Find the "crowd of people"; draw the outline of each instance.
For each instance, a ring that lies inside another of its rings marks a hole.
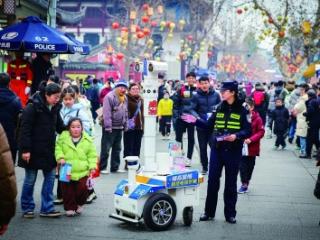
[[[13,161],[8,163],[8,155],[4,161],[11,167],[7,174],[10,181],[15,181],[13,167],[18,158],[18,165],[26,170],[21,193],[21,208],[25,218],[35,218],[34,186],[37,178],[38,170],[42,170],[44,176],[41,193],[41,202],[40,217],[57,217],[62,214],[55,209],[55,204],[63,204],[67,216],[72,217],[81,214],[86,203],[91,203],[97,196],[92,186],[92,179],[98,170],[103,174],[124,172],[127,168],[121,169],[121,160],[128,156],[140,156],[141,144],[144,132],[144,102],[141,94],[142,86],[138,83],[121,80],[113,83],[112,79],[100,80],[89,76],[84,80],[61,80],[50,71],[51,67],[46,54],[40,54],[36,60],[45,67],[45,71],[37,71],[33,73],[33,81],[29,80],[29,76],[25,78],[24,91],[15,92],[11,86],[18,76],[12,73],[0,73],[0,122],[4,129]],[[208,77],[202,75],[198,80],[194,72],[186,74],[186,81],[165,81],[163,75],[159,76],[158,101],[157,115],[159,123],[159,130],[164,140],[171,139],[172,131],[183,150],[183,134],[187,133],[187,145],[185,157],[185,167],[191,167],[195,142],[195,131],[197,134],[202,174],[207,174],[209,169],[207,197],[205,211],[199,220],[206,221],[214,218],[216,209],[222,169],[224,166],[226,175],[225,192],[225,216],[228,223],[236,223],[236,209],[237,193],[248,193],[256,158],[260,153],[260,142],[266,131],[269,138],[275,137],[274,150],[285,149],[288,141],[291,145],[294,140],[302,158],[320,158],[319,148],[320,110],[320,85],[296,84],[282,81],[273,82],[268,86],[259,82],[250,88],[233,81],[223,82],[221,86],[213,85]],[[94,142],[96,124],[100,124],[102,131],[100,155],[98,154]],[[16,204],[12,204],[4,220],[0,219],[0,230],[5,228],[14,212]],[[62,176],[69,165],[71,169],[67,180]],[[7,198],[14,199],[17,191],[14,187]],[[239,169],[242,186],[237,190],[237,180]],[[56,200],[53,191],[56,177],[58,178]],[[8,152],[9,148],[1,144],[0,151]],[[208,159],[207,146],[211,147],[210,159]],[[5,137],[0,126],[0,139]],[[10,68],[18,67],[16,62]],[[110,171],[107,169],[110,160]]]

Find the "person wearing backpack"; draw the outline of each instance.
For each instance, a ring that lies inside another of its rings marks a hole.
[[[10,78],[8,74],[4,73],[0,73],[0,122],[2,125],[7,136],[12,156],[14,163],[16,159],[17,147],[16,131],[18,126],[19,119],[19,115],[22,111],[22,105],[20,100],[13,91],[10,90],[9,87]]]
[[[268,98],[263,85],[259,82],[255,84],[255,89],[252,94],[252,98],[254,102],[254,108],[256,112],[258,112],[263,122],[263,125],[265,125],[266,121],[267,110],[268,104],[267,106],[268,100]]]
[[[140,94],[140,86],[136,83],[132,83],[129,87],[129,91],[127,95],[128,103],[128,131],[124,132],[124,136],[123,138],[124,142],[124,146],[123,157],[132,156],[140,156],[141,143],[143,134],[144,126],[144,112],[143,100]]]

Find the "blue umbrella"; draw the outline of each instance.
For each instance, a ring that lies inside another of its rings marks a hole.
[[[6,27],[4,30],[0,31],[0,48],[11,51],[41,52],[54,53],[73,53],[78,52],[83,53],[76,47],[79,47],[76,42],[71,40],[63,33],[58,30],[51,27],[42,22],[38,17],[33,16],[29,16],[21,21],[22,22]]]
[[[74,38],[70,35],[69,34],[65,34],[65,36],[66,36],[76,45],[72,46],[74,52],[80,53],[80,54],[84,55],[88,55],[90,52],[90,46],[79,41]]]

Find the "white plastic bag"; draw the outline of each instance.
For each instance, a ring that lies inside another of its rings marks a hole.
[[[243,145],[242,152],[242,156],[248,156],[249,154],[248,148],[248,144],[244,143]]]

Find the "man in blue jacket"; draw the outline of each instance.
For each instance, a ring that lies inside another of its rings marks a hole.
[[[212,113],[215,106],[221,102],[220,95],[210,86],[210,82],[208,77],[204,76],[199,78],[199,88],[195,94],[192,99],[192,108],[190,113],[196,117],[204,120],[208,120]],[[212,131],[208,131],[204,129],[198,127],[196,128],[197,132],[198,140],[200,151],[200,158],[202,166],[202,174],[206,174],[208,170],[208,160],[207,147]]]
[[[22,106],[19,97],[15,96],[17,95],[9,89],[9,84],[10,78],[8,74],[4,73],[0,73],[0,122],[4,129],[7,136],[10,148],[14,162],[15,162],[17,149],[16,135],[16,131],[18,120],[18,116],[21,111],[22,113]]]

